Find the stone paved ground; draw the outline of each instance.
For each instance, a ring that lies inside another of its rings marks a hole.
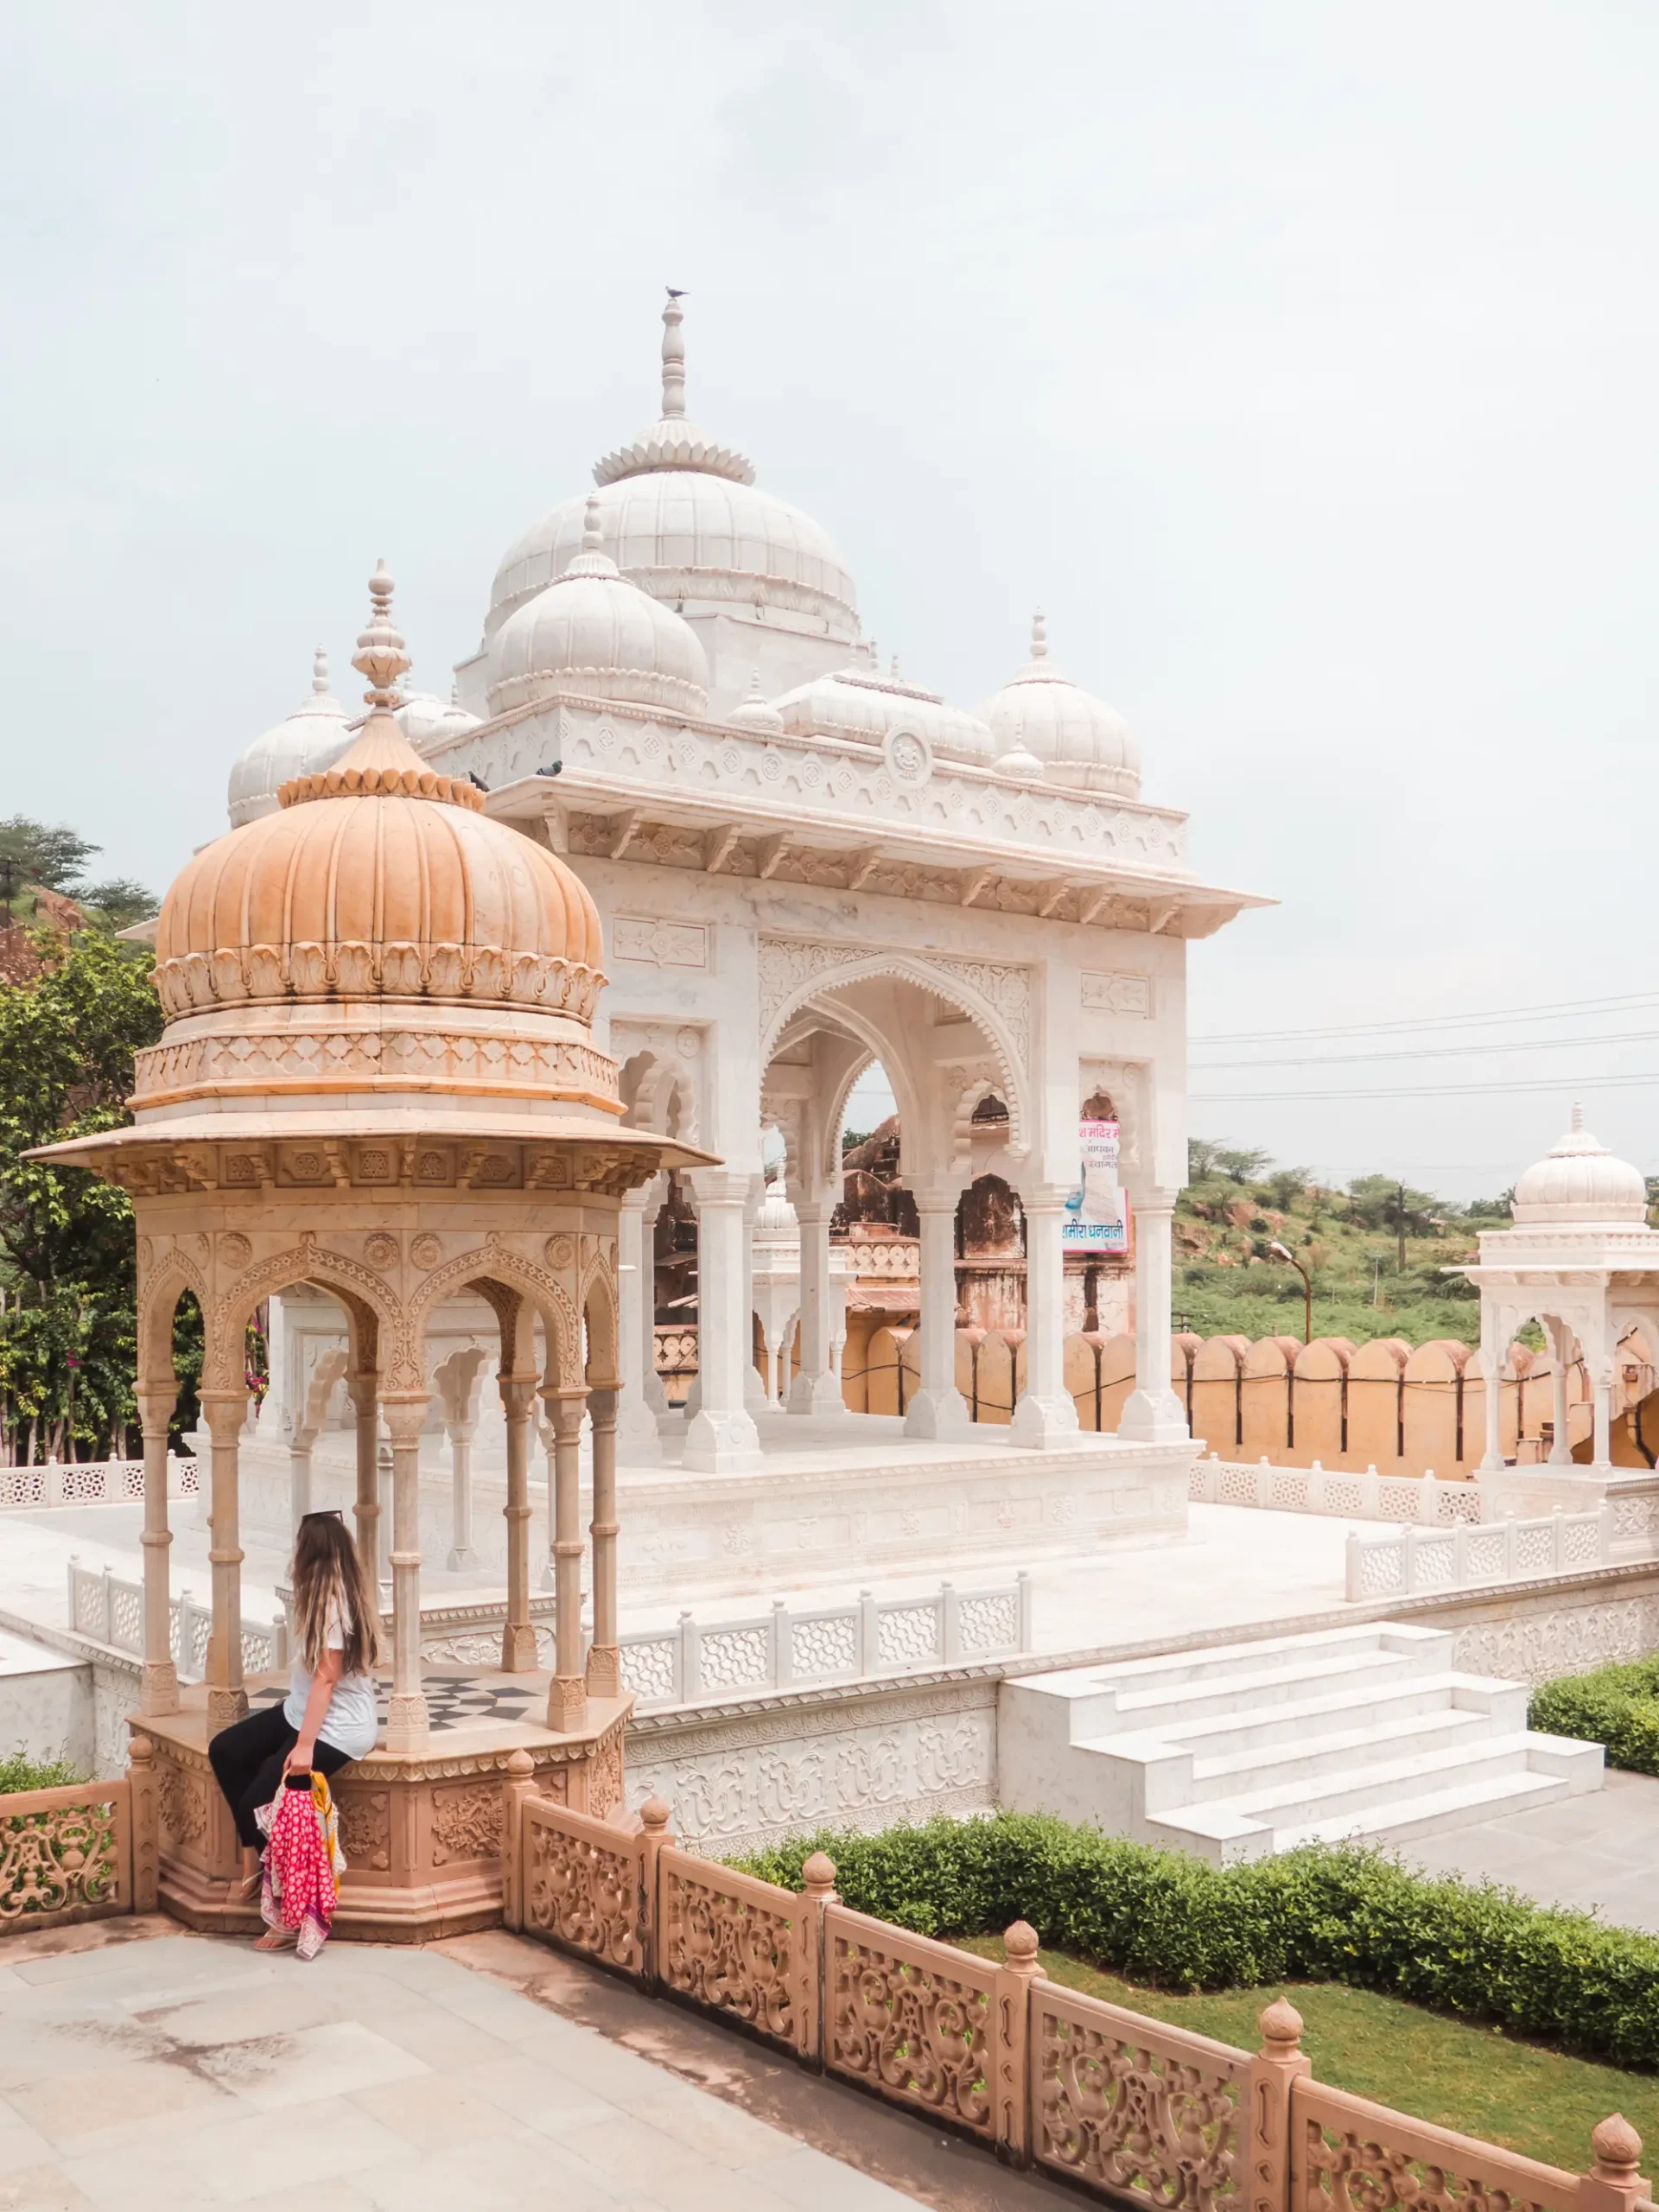
[[[882,2212],[922,2202],[958,2212],[1029,2212],[1076,2200],[1002,2171],[983,2154],[716,2028],[512,1937],[485,1936],[421,1951],[334,1944],[309,1966],[150,1923],[116,1922],[34,1939],[12,1937],[0,1951],[0,2207],[6,2212],[178,2212],[228,2204],[305,2208],[303,2212],[482,2212],[545,2204],[564,2212]]]
[[[1487,1876],[1544,1902],[1598,1910],[1610,1922],[1659,1934],[1659,1780],[1608,1769],[1602,1790],[1515,1813],[1401,1846],[1401,1857],[1433,1872],[1459,1872],[1474,1878]]]

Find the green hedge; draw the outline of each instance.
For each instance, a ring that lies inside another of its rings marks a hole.
[[[950,1936],[999,1933],[1019,1917],[1033,1923],[1045,1944],[1152,1986],[1220,1991],[1305,1980],[1340,1982],[1493,2023],[1561,2049],[1659,2071],[1659,1939],[1599,1923],[1586,1914],[1544,1909],[1494,1885],[1414,1878],[1396,1862],[1357,1847],[1312,1849],[1225,1868],[1040,1815],[1002,1813],[958,1822],[944,1819],[873,1835],[821,1832],[741,1860],[746,1872],[798,1890],[803,1860],[824,1850],[836,1864],[838,1891],[849,1906],[922,1933]]]
[[[1644,1774],[1659,1776],[1659,1655],[1630,1664],[1605,1666],[1586,1674],[1557,1678],[1541,1686],[1532,1695],[1529,1716],[1530,1727],[1562,1736],[1604,1744],[1609,1764]]]
[[[86,1778],[79,1768],[63,1758],[38,1761],[20,1747],[14,1754],[0,1758],[0,1795],[27,1792],[77,1783]]]

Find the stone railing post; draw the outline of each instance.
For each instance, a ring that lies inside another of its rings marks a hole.
[[[154,1745],[147,1736],[135,1733],[129,1745],[129,1808],[131,1874],[130,1910],[136,1914],[153,1913],[157,1910],[159,1872],[159,1827]]]
[[[1018,1632],[1018,1649],[1022,1654],[1033,1649],[1033,1593],[1029,1571],[1020,1568],[1016,1574]]]
[[[817,2072],[823,2071],[830,2039],[828,1947],[825,1925],[828,1909],[840,1901],[835,1887],[836,1871],[834,1861],[823,1853],[814,1853],[803,1866],[803,1884],[807,1909],[804,1916],[804,1951],[800,1998],[805,2018],[800,2045],[804,2060]]]
[[[1291,2106],[1294,2083],[1311,2074],[1311,2060],[1300,2051],[1301,2015],[1282,1997],[1264,2009],[1257,2019],[1262,2044],[1251,2061],[1249,2089],[1249,2212],[1286,2212],[1289,2202],[1291,2164]]]
[[[1007,2163],[1020,2168],[1029,2164],[1032,2116],[1029,2087],[1029,2022],[1031,1984],[1039,1975],[1038,1932],[1022,1920],[1009,1926],[1005,1936],[1006,1961],[996,1971],[994,1996],[994,2047],[991,2056],[994,2087],[994,2120],[997,2155]]]
[[[1649,2183],[1637,2170],[1643,2149],[1641,2137],[1622,2114],[1613,2113],[1593,2129],[1591,2140],[1595,2161],[1580,2183],[1578,2196],[1579,2212],[1635,2212],[1636,2206],[1649,2197]]]
[[[525,1800],[534,1794],[534,1764],[529,1753],[518,1748],[509,1757],[503,1790],[501,1857],[503,1923],[507,1929],[517,1930],[523,1927],[525,1855],[523,1811]]]
[[[641,1986],[647,1993],[654,1993],[660,1985],[661,1960],[669,1932],[664,1923],[658,1864],[663,1849],[677,1840],[669,1827],[671,1807],[654,1795],[640,1806],[640,1923],[639,1933],[642,1966]]]

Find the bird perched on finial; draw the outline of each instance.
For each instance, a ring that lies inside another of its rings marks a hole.
[[[669,297],[676,301],[688,296],[688,292],[684,289],[677,289],[673,288],[665,288]]]

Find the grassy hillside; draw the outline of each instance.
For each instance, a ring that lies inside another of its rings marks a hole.
[[[1357,1342],[1392,1335],[1415,1344],[1440,1337],[1478,1341],[1478,1303],[1472,1286],[1440,1270],[1475,1258],[1479,1230],[1510,1226],[1506,1197],[1461,1208],[1381,1175],[1359,1178],[1344,1192],[1318,1185],[1299,1167],[1275,1168],[1266,1155],[1196,1139],[1190,1147],[1192,1179],[1175,1211],[1173,1306],[1177,1325],[1201,1335],[1304,1335],[1304,1285],[1294,1268],[1268,1253],[1271,1243],[1281,1242],[1312,1274],[1313,1336],[1344,1336]]]

